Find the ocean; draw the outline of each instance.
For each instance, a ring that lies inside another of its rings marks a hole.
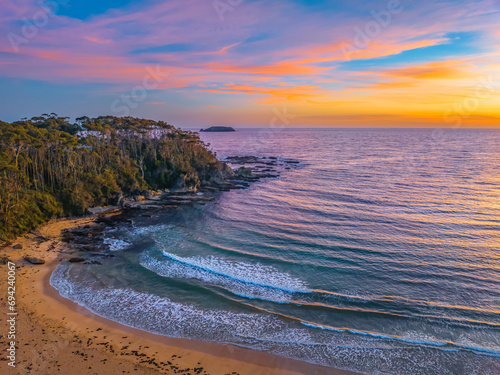
[[[61,263],[51,276],[51,284],[64,296],[99,315],[133,327],[163,335],[232,344],[326,366],[369,374],[427,375],[448,374],[500,375],[500,130],[430,129],[243,129],[233,133],[201,133],[201,137],[220,158],[249,155],[299,160],[291,169],[283,169],[280,178],[260,180],[247,189],[218,193],[216,201],[148,217],[135,217],[132,222],[105,233],[116,258],[103,260],[101,266]]]

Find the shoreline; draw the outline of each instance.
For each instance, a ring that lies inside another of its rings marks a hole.
[[[16,263],[19,322],[17,344],[16,369],[10,368],[5,361],[0,361],[0,365],[7,368],[6,374],[20,374],[35,370],[39,373],[53,374],[58,373],[98,374],[115,373],[118,368],[124,373],[147,374],[178,372],[200,374],[261,374],[356,375],[351,372],[313,364],[229,344],[213,343],[190,339],[172,338],[129,327],[99,316],[60,295],[58,291],[50,285],[50,276],[59,262],[71,256],[71,251],[65,251],[72,246],[58,240],[63,229],[76,228],[94,222],[94,218],[60,220],[44,225],[37,231],[40,235],[33,234],[14,242],[22,244],[23,249],[1,248],[0,253]],[[45,258],[46,265],[32,265],[22,259],[25,255]],[[6,279],[7,267],[0,268],[1,277]],[[2,310],[7,311],[6,300],[0,299]],[[41,234],[45,241],[38,243]],[[2,336],[1,345],[7,345]],[[40,357],[35,359],[35,351]],[[31,343],[26,343],[29,336]]]

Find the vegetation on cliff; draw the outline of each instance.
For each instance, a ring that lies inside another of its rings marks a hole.
[[[220,162],[199,138],[196,133],[180,130],[165,122],[125,117],[102,116],[95,118],[83,117],[76,119],[76,123],[70,123],[67,118],[52,114],[9,123],[0,121],[0,239],[6,240],[26,232],[54,217],[82,215],[91,207],[116,203],[120,196],[147,189],[182,188],[192,188],[222,179],[229,169],[225,164]]]

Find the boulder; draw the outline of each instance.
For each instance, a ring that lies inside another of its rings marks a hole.
[[[88,262],[82,263],[85,264],[100,265],[102,265],[102,263],[98,261],[93,260]]]
[[[22,249],[23,248],[22,244],[17,244],[12,247],[14,249]]]
[[[77,263],[84,262],[85,260],[84,258],[76,257],[69,259],[69,262],[73,263]]]
[[[92,252],[98,252],[104,250],[101,248],[96,246],[88,245],[81,245],[83,246],[79,246],[79,249],[83,251]]]
[[[251,177],[252,175],[252,169],[247,167],[244,167],[242,166],[235,171],[235,177]]]
[[[25,260],[30,263],[36,265],[40,265],[45,263],[45,260],[39,258],[33,257],[24,257]]]
[[[69,242],[74,240],[75,239],[74,235],[70,232],[68,231],[64,231],[62,234],[62,241],[65,242]]]

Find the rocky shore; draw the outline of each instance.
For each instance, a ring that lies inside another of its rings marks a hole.
[[[230,345],[169,338],[134,329],[100,317],[80,306],[63,298],[49,283],[51,274],[57,265],[63,263],[80,263],[92,267],[98,267],[107,260],[116,257],[112,250],[113,241],[121,242],[106,235],[107,229],[122,225],[131,225],[137,216],[151,215],[180,208],[184,205],[200,205],[217,199],[221,191],[247,188],[253,182],[266,178],[277,178],[284,170],[295,167],[299,162],[270,158],[246,157],[233,157],[225,160],[235,168],[226,180],[208,184],[192,190],[184,189],[168,191],[144,191],[125,197],[120,197],[121,205],[97,208],[85,218],[55,220],[0,248],[0,276],[6,280],[9,262],[15,262],[17,278],[17,310],[19,319],[16,367],[5,372],[14,375],[30,373],[50,374],[57,373],[73,373],[94,375],[112,373],[140,374],[175,373],[193,374],[256,375],[343,374],[348,373]],[[0,309],[7,311],[7,297],[0,297]],[[6,345],[7,336],[1,335],[0,345]]]
[[[298,166],[300,162],[296,160],[273,157],[241,156],[232,156],[223,159],[225,167],[210,174],[208,179],[193,186],[186,186],[185,181],[185,176],[180,176],[180,181],[173,189],[136,191],[128,196],[117,196],[116,205],[91,209],[85,225],[68,228],[61,231],[60,243],[67,244],[57,251],[61,253],[62,260],[74,263],[82,263],[92,265],[101,265],[100,259],[113,258],[112,250],[113,244],[104,238],[106,230],[125,224],[131,224],[135,216],[150,217],[158,213],[173,210],[178,210],[182,206],[204,205],[215,200],[220,193],[236,189],[248,189],[251,184],[263,179],[276,178],[280,177],[282,173]],[[30,256],[26,255],[23,259],[28,263],[35,265],[45,263],[43,257]],[[29,235],[34,237],[34,243],[44,243],[48,240],[37,231],[32,231]],[[0,248],[21,246],[15,242],[4,243]],[[55,240],[48,251],[56,249],[59,242]],[[8,257],[0,257],[0,262],[8,262]]]
[[[149,217],[159,213],[171,210],[178,210],[182,206],[204,205],[215,200],[219,193],[236,189],[248,189],[251,184],[263,179],[278,178],[282,173],[299,165],[299,161],[288,159],[281,159],[274,157],[234,156],[223,159],[226,163],[232,167],[225,170],[223,174],[218,174],[202,184],[192,187],[179,187],[169,190],[168,189],[155,191],[150,190],[138,191],[127,197],[117,196],[117,206],[97,207],[91,210],[90,222],[83,226],[66,229],[61,232],[61,241],[69,245],[65,247],[63,259],[68,262],[95,265],[101,265],[100,260],[115,257],[112,253],[114,243],[104,237],[107,230],[120,225],[133,223],[133,218],[138,216]],[[37,259],[26,260],[36,265]],[[120,240],[112,240],[120,243]]]

